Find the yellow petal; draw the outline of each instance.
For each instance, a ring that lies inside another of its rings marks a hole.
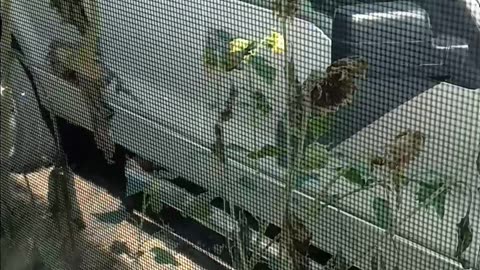
[[[285,48],[284,38],[280,33],[276,32],[272,32],[272,33],[266,40],[267,46],[272,49],[272,52],[278,54],[280,54],[284,52]]]
[[[239,38],[232,40],[230,43],[230,51],[231,53],[240,52],[244,50],[249,46],[250,42],[251,41],[244,39]]]

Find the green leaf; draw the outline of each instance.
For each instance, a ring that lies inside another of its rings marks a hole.
[[[155,261],[159,264],[164,265],[164,264],[168,264],[176,266],[178,266],[180,265],[177,261],[175,257],[168,251],[164,249],[157,247],[155,247],[151,249],[151,252],[154,253],[155,257]]]
[[[462,255],[470,246],[472,242],[473,238],[473,233],[472,229],[470,225],[469,217],[469,213],[467,213],[461,220],[457,225],[457,246],[456,251],[454,255],[455,258],[460,259]]]
[[[268,62],[264,57],[259,56],[255,56],[252,61],[251,63],[257,75],[261,77],[266,80],[268,84],[273,84],[273,81],[276,76],[276,69],[272,66]]]
[[[358,185],[362,187],[366,187],[370,182],[372,180],[370,174],[370,168],[369,164],[365,163],[361,163],[361,164],[353,166],[342,168],[338,168],[337,170],[340,176],[344,177],[346,179],[352,183]]]
[[[266,145],[261,148],[261,149],[250,152],[247,156],[251,159],[255,160],[264,158],[269,157],[276,157],[284,155],[287,153],[286,149],[279,147],[270,145]]]
[[[225,69],[229,47],[229,42],[232,38],[230,34],[223,30],[215,29],[211,29],[207,35],[206,43],[204,48],[203,55],[203,59],[204,63],[207,67],[214,68],[218,68]]]
[[[390,205],[389,201],[379,197],[375,197],[373,204],[374,211],[376,218],[376,225],[384,229],[387,229],[392,223],[392,217]]]
[[[219,63],[218,57],[214,49],[212,48],[207,47],[204,51],[204,62],[206,66],[211,67],[218,67]]]
[[[265,115],[269,114],[272,110],[272,107],[267,98],[262,92],[256,91],[253,93],[252,94],[252,99],[254,100],[254,104],[255,110],[257,110],[261,112]]]
[[[144,190],[144,192],[150,196],[149,206],[150,205],[151,206],[151,210],[156,214],[158,214],[163,210],[164,206],[164,205],[161,199],[161,190],[163,187],[161,180],[154,179],[157,181],[152,181],[148,184]]]
[[[100,213],[94,213],[93,216],[100,221],[106,223],[115,224],[119,224],[124,221],[127,215],[126,215],[125,211],[121,210],[115,210],[115,211]]]
[[[313,143],[309,145],[308,145],[306,150],[303,164],[302,168],[305,170],[311,170],[323,168],[327,163],[329,159],[329,152],[325,145],[323,145],[319,143]]]
[[[322,137],[323,136],[327,133],[329,124],[329,120],[325,117],[321,116],[317,117],[313,117],[308,120],[308,129],[307,129],[309,138],[317,139]]]
[[[346,168],[340,169],[339,174],[341,176],[342,176],[352,183],[363,187],[367,185],[367,182],[365,178],[362,174],[362,173],[359,169],[351,167],[352,168]]]
[[[423,204],[439,189],[443,188],[444,183],[437,183],[430,185],[426,184],[422,184],[419,189],[416,193],[416,199],[419,203]],[[447,195],[446,191],[435,197],[429,205],[425,205],[425,207],[434,207],[436,212],[439,217],[443,219],[445,212],[445,204]]]
[[[242,62],[243,64],[244,62],[244,58],[246,54],[243,52],[237,52],[233,53],[228,53],[226,57],[224,62],[225,70],[228,72],[235,70],[235,69],[240,70],[243,68]]]

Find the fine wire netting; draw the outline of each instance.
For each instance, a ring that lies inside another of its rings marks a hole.
[[[1,116],[0,195],[1,209],[0,270],[73,269],[131,269],[348,270],[421,270],[480,269],[480,0],[153,0],[122,1],[102,0],[1,0]]]

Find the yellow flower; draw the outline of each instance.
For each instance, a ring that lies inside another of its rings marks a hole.
[[[284,52],[285,48],[284,38],[281,34],[277,32],[273,32],[268,38],[267,36],[266,43],[267,47],[271,48],[273,53],[280,54],[281,54]]]
[[[243,51],[248,47],[251,42],[248,40],[240,38],[238,38],[233,40],[229,43],[230,47],[230,53],[242,52]]]
[[[244,56],[244,60],[248,62],[249,61],[254,57],[256,56],[257,52],[256,50],[253,50],[251,51],[247,54]]]

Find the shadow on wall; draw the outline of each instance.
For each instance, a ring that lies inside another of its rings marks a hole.
[[[73,171],[80,176],[88,180],[109,191],[110,194],[118,198],[124,198],[126,190],[125,166],[127,150],[117,144],[114,159],[115,163],[111,165],[107,164],[104,158],[103,152],[97,148],[94,140],[93,133],[83,128],[72,125],[65,120],[61,118],[58,121],[60,134],[63,142],[64,150],[67,155],[69,163]]]

